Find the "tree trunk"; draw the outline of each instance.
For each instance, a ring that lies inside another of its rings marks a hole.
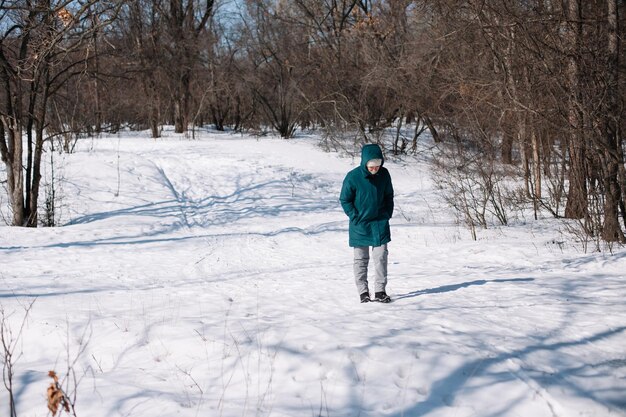
[[[514,49],[513,41],[515,38],[515,32],[513,28],[511,28],[509,33],[510,39],[505,49],[502,60],[506,73],[506,88],[514,101],[518,101],[518,94],[516,84],[515,75],[513,71],[513,66],[511,62]],[[507,122],[501,129],[502,133],[501,155],[502,163],[512,165],[512,156],[514,137]],[[512,118],[515,122],[518,131],[521,129],[520,122],[521,117],[518,110],[517,112],[514,108],[513,112],[516,113]],[[510,111],[503,109],[502,112],[502,116],[506,116]],[[502,117],[503,120],[507,120],[509,117]],[[523,145],[520,140],[520,146],[524,146]],[[504,100],[500,96],[500,100]]]
[[[505,164],[511,165],[512,163],[513,140],[513,136],[506,131],[503,135],[501,149],[501,153],[502,163]]]
[[[32,182],[30,189],[29,200],[30,207],[29,208],[29,215],[26,221],[26,226],[31,227],[37,227],[38,223],[38,204],[41,176],[41,164],[44,140],[43,128],[39,123],[36,129],[36,133],[33,165]]]
[[[30,180],[31,184],[28,196],[29,205],[28,210],[29,213],[26,224],[29,227],[37,227],[38,223],[38,206],[41,177],[41,166],[44,144],[44,137],[45,121],[47,117],[48,100],[50,96],[50,74],[47,65],[49,65],[48,59],[44,61],[46,66],[43,70],[42,78],[44,87],[41,95],[41,99],[39,105],[37,117],[30,116],[36,119],[35,124],[36,131],[35,134],[35,145],[32,164],[33,168],[32,174]]]
[[[528,147],[526,140],[527,129],[526,124],[526,117],[523,111],[519,110],[516,115],[515,119],[516,133],[516,138],[521,154],[522,164],[524,171],[524,175],[526,187],[526,191],[528,195],[532,195],[531,191],[530,182],[531,175],[530,172],[530,161]]]
[[[149,121],[152,137],[155,139],[160,137],[161,133],[159,127],[158,106],[151,102],[150,107]]]
[[[94,50],[94,65],[95,67],[93,76],[94,78],[93,89],[94,87],[94,116],[95,130],[98,135],[101,133],[102,125],[102,113],[100,99],[100,88],[99,84],[100,64],[99,65],[100,56],[98,48],[99,42],[98,40],[99,30],[94,30],[93,33],[92,39]],[[92,24],[97,27],[97,20],[95,14],[92,18]]]
[[[393,147],[393,154],[397,156],[400,152],[399,144],[402,126],[402,125],[404,118],[404,114],[401,110],[398,120],[398,124],[396,128],[396,133],[394,142]]]
[[[564,29],[566,38],[568,51],[566,75],[569,94],[567,104],[569,128],[568,140],[569,144],[568,148],[570,161],[568,197],[564,217],[572,219],[581,219],[587,217],[588,213],[585,159],[586,150],[583,135],[583,116],[579,110],[580,98],[580,70],[578,65],[581,37],[581,21],[579,0],[567,0],[566,5],[567,23]]]
[[[586,183],[587,177],[585,167],[585,149],[581,139],[577,137],[577,134],[572,134],[568,148],[570,160],[570,165],[568,174],[569,182],[569,187],[567,201],[565,211],[565,217],[571,219],[581,219],[586,217],[588,213],[587,196],[587,188]]]
[[[431,133],[431,135],[435,143],[441,143],[441,139],[436,128],[433,123],[429,116],[424,116],[422,117],[426,125]]]
[[[619,165],[623,160],[622,144],[619,135],[619,84],[618,80],[619,70],[619,49],[620,43],[618,31],[618,9],[617,0],[607,0],[607,27],[608,33],[607,40],[608,46],[606,71],[607,85],[606,112],[602,115],[605,119],[604,146],[603,152],[604,162],[603,177],[605,198],[604,203],[604,220],[602,228],[602,237],[605,241],[612,242],[616,241],[624,242],[625,238],[619,222],[619,206],[621,199],[621,188],[619,182]]]
[[[536,129],[533,127],[531,131],[531,140],[533,163],[532,163],[534,186],[533,188],[534,200],[541,199],[542,197],[542,182],[541,159],[540,145],[537,134]]]
[[[26,132],[26,141],[27,145],[26,156],[26,167],[24,181],[25,189],[24,220],[27,226],[30,222],[31,210],[32,205],[30,200],[33,170],[33,134],[34,120],[35,104],[37,99],[36,82],[32,80],[31,85],[31,90],[29,100],[29,106],[27,115]]]
[[[184,128],[185,124],[183,118],[183,112],[182,108],[183,106],[181,102],[180,97],[174,97],[173,103],[174,105],[174,117],[175,133],[184,133]]]
[[[22,226],[24,222],[24,183],[22,161],[22,130],[20,122],[14,117],[8,116],[4,116],[2,120],[7,138],[7,155],[5,159],[4,157],[7,170],[7,183],[9,200],[11,208],[13,212],[12,226]]]
[[[174,113],[175,133],[187,133],[189,117],[189,104],[191,95],[190,90],[190,83],[191,77],[187,70],[182,76],[175,94],[174,101]]]

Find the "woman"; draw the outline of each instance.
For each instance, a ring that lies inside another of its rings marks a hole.
[[[360,165],[349,172],[344,179],[340,196],[340,200],[343,210],[349,218],[349,246],[354,248],[354,273],[356,285],[362,303],[371,301],[368,284],[368,267],[370,256],[370,247],[375,273],[375,283],[374,300],[387,303],[391,301],[390,297],[386,294],[388,253],[387,244],[391,239],[389,220],[392,216],[394,205],[393,199],[394,195],[391,178],[387,169],[383,167],[384,160],[381,148],[375,144],[368,144],[362,148]]]

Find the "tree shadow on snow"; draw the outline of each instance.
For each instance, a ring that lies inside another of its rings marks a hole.
[[[488,283],[520,282],[527,282],[534,281],[534,278],[512,278],[508,279],[477,280],[456,284],[446,285],[434,288],[426,289],[415,291],[405,294],[398,295],[394,297],[396,300],[415,297],[428,294],[433,294],[451,292],[467,287],[484,285]]]
[[[247,232],[245,228],[241,232],[223,233],[226,225],[231,232],[238,222],[249,222],[252,218],[261,222],[265,219],[284,217],[286,219],[294,215],[324,213],[334,210],[340,212],[339,204],[335,195],[329,191],[317,196],[308,189],[319,185],[309,185],[310,177],[305,175],[289,175],[280,179],[253,183],[240,176],[233,181],[235,188],[232,192],[221,195],[210,195],[192,199],[185,190],[177,190],[168,179],[162,180],[173,195],[172,199],[151,202],[109,211],[88,214],[74,219],[65,225],[68,226],[99,222],[118,217],[129,217],[158,219],[159,227],[145,232],[106,236],[90,240],[48,244],[34,247],[56,248],[110,245],[145,244],[194,239],[204,239],[216,236],[223,237],[242,235],[254,235],[269,237],[290,233],[301,233],[307,235],[315,235],[331,232],[345,231],[348,227],[342,216],[338,215],[339,221],[317,224],[305,228],[285,226],[285,222],[279,222],[274,230],[269,222],[266,231]],[[191,228],[209,230],[215,227],[215,233],[196,233],[183,236],[170,236],[178,231]],[[1,251],[18,251],[28,248],[23,246],[0,247]],[[319,188],[331,188],[334,184],[322,184]],[[146,223],[142,221],[137,227],[129,222],[132,228],[141,227]]]
[[[106,289],[87,289],[83,290],[63,291],[51,291],[47,292],[41,291],[23,292],[25,291],[17,292],[8,292],[4,293],[0,292],[0,299],[5,298],[39,298],[61,296],[65,296],[75,294],[86,294],[97,293],[107,291],[112,291],[108,288]]]
[[[540,402],[544,402],[555,416],[554,402],[549,395],[545,396],[542,392],[542,388],[532,388],[539,381],[538,387],[558,386],[562,390],[568,390],[583,398],[591,399],[599,405],[606,405],[608,413],[611,407],[624,409],[625,403],[616,387],[612,399],[601,398],[592,391],[579,386],[572,380],[565,377],[572,376],[587,377],[590,370],[596,368],[599,364],[578,364],[574,367],[559,370],[546,376],[545,372],[535,369],[525,369],[523,361],[531,354],[539,352],[557,352],[574,347],[592,344],[626,332],[626,326],[608,330],[577,340],[552,343],[536,343],[517,350],[499,353],[495,356],[479,358],[465,363],[444,377],[431,383],[427,396],[422,401],[395,414],[390,414],[391,417],[416,417],[428,415],[438,410],[455,406],[455,400],[468,386],[469,381],[475,377],[487,378],[489,386],[506,383],[515,380],[520,380],[532,389]],[[508,396],[504,395],[502,404],[498,409],[480,410],[480,404],[472,404],[482,417],[503,417],[509,415],[514,406],[528,398],[511,398],[506,402]],[[508,365],[506,369],[493,369],[498,365]]]
[[[159,218],[172,218],[172,226],[183,227],[199,226],[204,227],[228,225],[244,219],[274,217],[287,214],[326,212],[332,209],[340,210],[336,196],[332,193],[334,184],[323,184],[318,187],[329,190],[322,195],[311,195],[311,188],[316,189],[318,185],[311,185],[311,176],[301,175],[285,175],[283,178],[259,182],[251,182],[240,176],[233,180],[234,191],[221,195],[209,195],[198,198],[191,197],[189,191],[176,189],[170,180],[161,172],[165,179],[161,181],[170,192],[173,198],[161,201],[156,201],[116,210],[88,214],[72,220],[66,225],[84,224],[121,216],[145,216]]]
[[[265,232],[243,232],[225,233],[221,232],[201,234],[192,234],[185,236],[167,236],[169,232],[173,232],[173,229],[161,230],[148,233],[108,237],[90,240],[65,242],[28,246],[22,246],[0,247],[0,251],[10,252],[21,251],[26,249],[41,248],[63,248],[107,246],[119,246],[153,244],[167,242],[181,242],[195,240],[203,240],[215,238],[219,238],[223,239],[241,237],[249,237],[256,236],[269,238],[292,233],[296,233],[308,236],[314,236],[328,233],[343,232],[347,232],[347,228],[344,222],[331,222],[317,224],[308,228],[294,227],[286,227]]]

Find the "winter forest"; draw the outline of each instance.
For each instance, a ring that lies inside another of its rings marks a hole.
[[[6,189],[12,212],[11,224],[33,226],[54,220],[41,218],[41,163],[46,143],[57,142],[64,152],[71,152],[76,138],[127,129],[148,129],[158,139],[163,125],[173,125],[179,134],[209,124],[220,130],[252,132],[273,131],[288,140],[300,129],[317,129],[331,147],[347,142],[378,142],[386,130],[414,125],[414,134],[397,134],[387,150],[395,155],[415,152],[420,133],[426,129],[436,142],[448,144],[458,176],[446,180],[455,184],[455,193],[468,191],[462,180],[467,175],[488,199],[506,198],[491,188],[504,175],[524,180],[520,197],[558,217],[580,220],[583,234],[609,242],[624,242],[626,183],[622,138],[624,93],[623,27],[624,1],[379,1],[375,0],[291,1],[3,1],[0,6],[0,72],[3,91],[0,100],[0,148],[6,169]],[[479,201],[461,209],[472,224],[484,224]],[[496,203],[501,222],[506,223],[509,207]]]
[[[622,133],[626,128],[626,1],[615,0],[0,0],[0,362],[3,366],[0,414],[13,417],[67,414],[75,416],[338,416],[545,417],[626,415],[626,262],[626,166]],[[394,182],[396,205],[391,223],[390,304],[359,305],[352,275],[347,220],[337,200],[344,175],[359,162],[360,148],[367,144],[379,144]]]

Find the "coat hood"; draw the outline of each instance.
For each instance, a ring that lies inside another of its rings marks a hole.
[[[366,165],[369,160],[374,159],[381,159],[382,163],[381,164],[382,167],[384,164],[384,159],[382,151],[379,145],[375,144],[368,144],[363,146],[361,154],[361,161],[360,165],[363,170],[369,175],[369,171],[367,169]]]

